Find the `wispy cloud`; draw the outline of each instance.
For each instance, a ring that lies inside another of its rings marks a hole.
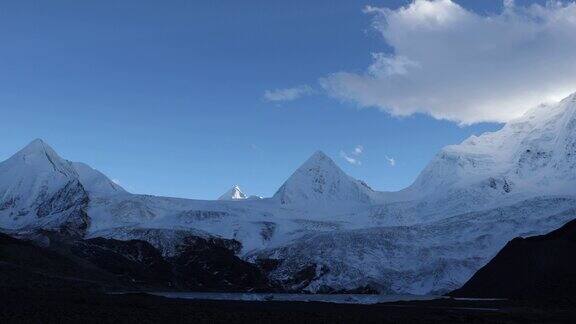
[[[266,101],[274,102],[291,101],[307,95],[310,95],[314,93],[314,90],[308,85],[302,85],[297,87],[289,88],[269,90],[266,90],[263,96]]]
[[[364,147],[362,145],[358,145],[349,153],[347,153],[343,150],[340,151],[340,154],[343,159],[349,163],[353,165],[357,165],[358,166],[362,164],[360,160],[360,156],[362,155],[364,151]]]
[[[361,161],[356,158],[349,155],[345,152],[344,151],[340,151],[340,154],[343,159],[344,157],[344,160],[353,165],[361,165]]]
[[[396,161],[395,158],[390,157],[386,156],[385,157],[385,158],[389,164],[389,165],[393,167],[394,166],[396,165]]]
[[[546,5],[532,4],[527,6],[517,5],[511,0],[504,1],[504,9],[499,13],[484,15],[467,9],[452,0],[415,0],[404,6],[394,9],[367,6],[364,11],[373,16],[373,27],[392,50],[388,53],[372,53],[372,64],[362,73],[338,72],[320,79],[320,84],[327,94],[339,99],[356,103],[361,107],[375,107],[396,116],[406,116],[417,113],[428,114],[438,119],[444,119],[466,124],[488,121],[505,122],[520,116],[528,109],[543,102],[561,99],[576,90],[576,58],[576,2],[551,0]]]

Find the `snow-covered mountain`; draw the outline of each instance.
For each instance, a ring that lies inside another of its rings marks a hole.
[[[72,165],[77,172],[79,181],[90,194],[102,196],[118,194],[122,193],[126,193],[126,190],[116,183],[112,181],[99,171],[94,169],[86,164],[79,162],[73,162]]]
[[[71,231],[80,231],[87,227],[87,217],[83,211],[88,201],[87,194],[78,179],[78,174],[71,164],[62,159],[50,147],[40,140],[35,140],[13,156],[0,164],[0,225],[5,228],[23,228],[29,226],[40,226],[50,228],[71,227]]]
[[[463,283],[501,249],[507,241],[517,236],[543,234],[576,217],[576,94],[557,104],[541,106],[530,111],[523,117],[507,124],[499,131],[472,137],[460,144],[448,146],[436,155],[411,186],[398,192],[376,192],[364,183],[347,175],[324,153],[316,152],[294,172],[272,198],[250,199],[235,186],[219,200],[207,201],[130,194],[97,171],[81,163],[72,163],[61,158],[46,144],[38,139],[0,165],[0,227],[14,231],[42,228],[57,229],[91,237],[146,240],[169,255],[182,237],[193,237],[234,239],[242,244],[234,250],[248,260],[276,265],[268,269],[270,277],[280,282],[287,288],[316,292],[359,288],[367,285],[388,293],[430,293],[450,290]]]
[[[287,288],[312,292],[330,292],[342,290],[351,290],[367,286],[387,294],[429,294],[444,293],[459,287],[494,256],[513,237],[545,234],[576,217],[576,197],[542,197],[522,201],[513,205],[457,215],[438,221],[408,226],[387,226],[345,230],[313,232],[281,246],[250,253],[247,258],[254,262],[278,264],[269,274],[271,278],[280,282]],[[302,277],[302,273],[307,273],[308,277]]]
[[[63,159],[48,145],[37,138],[10,158],[0,164],[0,227],[10,229],[40,228],[55,229],[80,235],[84,234],[90,223],[90,219],[86,212],[90,199],[88,193],[96,193],[102,195],[116,194],[125,192],[121,187],[114,184],[102,174],[81,163],[73,163]]]
[[[373,200],[375,193],[367,184],[361,181],[354,179],[346,174],[327,156],[322,151],[317,151],[302,165],[291,175],[275,194],[273,198],[277,200],[282,204],[295,204],[304,205],[312,203],[326,205],[336,203],[369,203]]]
[[[542,188],[546,187],[547,193],[571,194],[576,193],[576,189],[573,185],[576,178],[574,170],[576,166],[576,93],[556,104],[542,105],[527,112],[524,116],[505,125],[501,130],[470,137],[461,144],[447,146],[434,158],[410,187],[404,190],[416,196],[442,196],[461,189],[478,188],[491,193],[495,192],[499,195],[537,195],[542,193]]]
[[[244,192],[242,191],[238,185],[234,185],[234,186],[218,198],[218,200],[237,200],[248,199],[248,198]]]
[[[520,119],[510,122],[498,131],[472,137],[460,144],[446,147],[433,159],[411,186],[397,193],[382,193],[378,202],[367,213],[374,222],[366,222],[366,228],[312,233],[279,247],[269,248],[250,255],[252,259],[275,260],[280,265],[271,272],[271,276],[292,286],[311,291],[350,289],[368,284],[391,293],[426,293],[447,291],[458,287],[480,267],[490,260],[507,241],[517,236],[543,234],[576,217],[576,159],[576,95],[572,95],[557,104],[540,106],[528,112]],[[308,268],[315,269],[314,276],[298,283],[293,280],[301,270]]]

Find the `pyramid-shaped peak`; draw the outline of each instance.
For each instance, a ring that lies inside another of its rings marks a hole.
[[[292,174],[275,194],[274,198],[279,200],[283,204],[298,204],[321,203],[323,204],[335,202],[358,202],[365,203],[371,201],[372,190],[357,180],[349,176],[340,169],[333,160],[321,151],[317,151]]]
[[[53,148],[51,147],[45,142],[41,139],[35,139],[28,144],[13,155],[11,159],[16,158],[19,160],[23,159],[26,160],[31,159],[34,157],[41,157],[44,159],[49,158],[57,160],[60,158]]]
[[[339,169],[339,168],[331,158],[322,151],[318,150],[311,155],[300,167],[301,168],[307,168],[313,166],[317,166],[321,165],[324,167],[334,168]]]
[[[323,151],[319,150],[318,150],[316,151],[315,151],[313,155],[310,157],[315,158],[321,158],[321,159],[325,158],[329,158]]]
[[[248,198],[246,194],[242,191],[238,185],[235,185],[225,193],[218,198],[218,200],[241,200],[246,199]]]
[[[22,149],[18,152],[21,153],[27,154],[36,153],[52,153],[57,155],[53,149],[44,141],[41,139],[37,138],[32,141]]]
[[[59,156],[59,155],[51,146],[41,139],[35,139],[15,154],[9,159],[21,161],[24,160],[28,164],[34,164],[43,163],[47,162],[55,167],[62,167],[66,169],[70,169],[68,162]]]
[[[308,160],[309,161],[314,161],[327,160],[331,160],[323,151],[319,150],[316,150]]]
[[[37,138],[33,140],[28,144],[28,146],[35,145],[44,145],[46,144],[44,140],[40,138]]]
[[[55,171],[66,176],[73,177],[77,176],[76,172],[68,161],[60,157],[53,148],[49,146],[46,142],[41,139],[35,139],[3,163],[5,168],[11,168],[15,166],[21,168],[26,166],[31,171],[30,176],[36,172]]]

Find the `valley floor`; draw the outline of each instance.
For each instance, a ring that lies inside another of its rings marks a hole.
[[[301,302],[253,302],[231,301],[207,301],[171,299],[143,294],[117,295],[108,295],[76,289],[62,291],[26,288],[2,288],[0,292],[0,323],[7,323],[122,323],[282,323],[286,322],[301,323],[506,323],[572,323],[576,321],[576,308],[572,305],[561,306],[557,304],[539,305],[535,308],[533,304],[507,301],[468,301],[446,300],[390,303],[373,305],[359,305]]]

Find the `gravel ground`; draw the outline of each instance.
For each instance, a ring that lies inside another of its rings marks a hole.
[[[392,303],[372,305],[352,305],[321,303],[289,302],[197,301],[193,300],[171,299],[143,294],[115,295],[108,295],[81,290],[37,290],[8,288],[0,290],[0,323],[7,323],[172,323],[377,323],[549,323],[576,322],[576,310],[570,306],[557,306],[535,307],[530,304],[515,303],[504,301],[462,301],[446,300]]]

